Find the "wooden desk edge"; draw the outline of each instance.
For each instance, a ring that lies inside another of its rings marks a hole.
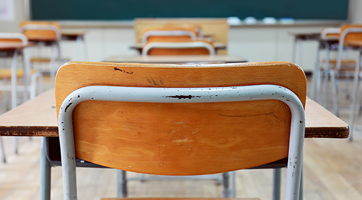
[[[57,127],[31,127],[32,130],[29,131],[29,127],[27,126],[19,126],[11,127],[13,126],[10,126],[6,127],[0,127],[0,136],[36,136],[53,137],[57,137],[59,136]],[[333,128],[328,129],[324,128],[306,128],[305,138],[332,138],[339,139],[348,138],[349,134],[349,130],[348,125],[347,127]],[[337,129],[338,133],[335,133]]]
[[[40,127],[18,126],[2,126],[4,127],[0,127],[0,136],[36,136],[53,137],[57,137],[59,136],[58,131],[58,129],[59,128],[50,126],[51,127],[46,127],[38,126]]]

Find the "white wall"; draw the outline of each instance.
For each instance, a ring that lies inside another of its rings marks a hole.
[[[231,27],[229,34],[229,39],[228,50],[229,54],[239,56],[245,58],[249,61],[292,61],[293,37],[290,32],[319,32],[325,26],[313,26],[247,26]],[[119,26],[114,28],[110,27],[104,28],[72,28],[67,30],[79,30],[87,32],[85,39],[87,43],[87,47],[88,61],[101,61],[107,57],[115,55],[133,55],[136,53],[128,48],[133,44],[135,40],[133,28],[128,26],[123,27]],[[303,59],[294,61],[307,71],[311,71],[314,65],[316,57],[317,42],[304,42],[302,51]],[[15,4],[16,19],[12,22],[8,22],[0,21],[0,31],[18,31],[18,24],[25,19],[23,0],[14,0]],[[73,42],[62,42],[62,49],[63,57],[73,60],[81,60],[80,53],[81,49]],[[358,12],[362,9],[362,0],[350,0],[351,7],[350,12],[350,18],[352,23],[362,23],[362,12]],[[49,54],[49,52],[42,51],[43,54]]]

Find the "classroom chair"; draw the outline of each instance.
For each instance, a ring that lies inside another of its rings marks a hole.
[[[15,49],[5,49],[1,51],[0,57],[7,58],[12,58],[11,69],[4,68],[0,69],[0,77],[1,81],[0,90],[4,92],[4,97],[8,97],[7,96],[6,92],[11,91],[11,107],[12,109],[16,107],[18,103],[17,100],[17,91],[23,92],[23,101],[27,101],[30,94],[30,98],[34,98],[36,94],[37,84],[37,79],[41,80],[41,74],[35,70],[30,70],[30,66],[28,52],[26,47],[29,45],[28,40],[24,34],[18,33],[6,33],[2,32],[4,33],[0,33],[0,43],[5,44],[19,45],[19,48]],[[17,69],[17,60],[19,55],[21,55],[24,61],[23,66],[23,70]],[[18,145],[17,138],[15,138],[14,152],[17,153]],[[22,80],[22,85],[17,85],[18,78]],[[4,98],[4,106],[6,106],[7,98]],[[3,160],[5,163],[5,156],[3,156]],[[11,80],[11,85],[9,85],[9,80]],[[3,147],[1,147],[2,151],[3,153]]]
[[[145,29],[145,30],[142,35],[142,43],[144,44],[153,39],[159,40],[166,39],[190,39],[195,40],[199,38],[198,32],[192,27],[169,27],[165,26],[167,27],[157,28],[151,28]]]
[[[58,22],[36,21],[24,21],[20,23],[20,29],[23,34],[27,37],[29,41],[35,43],[38,47],[43,46],[51,46],[51,53],[50,72],[52,84],[54,84],[55,75],[57,70],[55,67],[56,63],[55,54],[55,49],[57,49],[58,58],[58,62],[61,62],[61,51],[59,42],[61,38],[61,27]]]
[[[326,66],[325,73],[329,73],[331,78],[332,86],[333,97],[334,107],[334,111],[337,116],[339,115],[337,100],[337,82],[336,78],[343,77],[353,77],[356,68],[356,64],[359,65],[356,61],[351,59],[347,60],[342,59],[343,55],[342,54],[346,52],[346,50],[350,51],[351,50],[358,50],[361,48],[349,44],[350,42],[362,40],[362,25],[344,25],[340,27],[341,32],[339,36],[337,50],[338,54],[337,55],[337,59],[335,65],[335,67],[331,66],[331,67]],[[349,92],[349,88],[345,91]],[[325,84],[329,83],[326,80]],[[325,90],[329,88],[326,86]],[[325,100],[327,96],[325,93]]]
[[[338,52],[337,65],[337,69],[334,75],[334,76],[338,76],[341,73],[343,73],[342,63],[342,54],[344,53],[343,48],[346,47],[350,47],[354,48],[359,51],[359,56],[355,66],[357,67],[348,70],[348,73],[353,74],[354,74],[354,83],[352,97],[353,95],[352,103],[350,119],[350,128],[349,141],[353,141],[354,118],[356,99],[357,94],[358,82],[359,78],[361,74],[361,67],[360,69],[361,61],[361,56],[362,46],[358,45],[356,46],[352,44],[355,41],[362,41],[362,25],[350,24],[349,25],[345,25],[341,26],[341,33],[339,39]],[[332,86],[336,87],[337,83],[335,82]],[[336,98],[338,97],[333,97]]]
[[[320,94],[321,90],[321,85],[322,77],[324,77],[324,81],[325,90],[327,89],[324,93],[324,103],[325,107],[327,106],[328,94],[328,89],[329,84],[328,81],[330,72],[329,71],[330,66],[331,62],[332,62],[336,63],[335,59],[334,61],[330,59],[330,51],[332,50],[336,50],[336,45],[338,45],[338,39],[340,32],[340,28],[336,28],[332,27],[334,28],[325,28],[321,31],[318,49],[317,48],[316,64],[313,72],[312,85],[312,91],[311,98],[315,100],[321,96],[318,96],[317,98],[316,94]],[[321,55],[322,49],[326,51],[325,59],[323,60],[321,59]],[[332,104],[336,106],[336,103]]]
[[[152,55],[215,55],[215,49],[212,43],[209,42],[205,40],[201,40],[179,39],[165,39],[161,40],[155,39],[153,39],[146,43],[142,49],[142,54],[143,56]]]
[[[61,150],[63,175],[64,199],[77,199],[75,157],[100,165],[117,169],[151,174],[172,175],[195,175],[219,173],[249,168],[273,162],[288,157],[286,200],[298,199],[302,166],[302,154],[305,124],[304,107],[306,99],[306,78],[301,68],[291,63],[284,62],[229,64],[181,65],[156,65],[152,64],[71,62],[62,66],[57,73],[55,88]]]

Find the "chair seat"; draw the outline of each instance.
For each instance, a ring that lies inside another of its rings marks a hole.
[[[51,58],[47,57],[32,57],[30,60],[31,63],[49,63],[51,62]],[[71,60],[68,58],[65,58],[61,59],[61,62],[66,63],[64,62],[68,62]],[[57,62],[60,60],[57,58],[54,60]]]
[[[0,78],[2,79],[6,78],[11,79],[11,69],[0,69]],[[19,78],[23,77],[24,73],[24,71],[19,69],[16,74],[17,78]],[[37,72],[38,71],[34,69],[30,71],[30,74],[33,74]]]
[[[178,199],[174,198],[127,198],[129,200],[178,200],[176,199],[183,200],[259,200],[259,198],[176,198]],[[121,200],[126,199],[124,198],[103,198],[100,200]]]

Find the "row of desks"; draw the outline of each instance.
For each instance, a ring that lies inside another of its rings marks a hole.
[[[36,136],[50,136],[57,137],[57,128],[54,95],[54,90],[52,90],[0,116],[0,135],[13,135]],[[338,118],[313,101],[308,98],[306,108],[306,138],[320,137],[329,138],[344,138],[348,137],[348,125]],[[149,63],[192,63],[196,62],[200,63],[204,62],[211,63],[231,63],[246,62],[246,60],[242,58],[231,56],[149,56],[116,56],[103,60],[107,62],[126,62]],[[83,33],[69,33],[67,37],[72,38],[83,37]]]

